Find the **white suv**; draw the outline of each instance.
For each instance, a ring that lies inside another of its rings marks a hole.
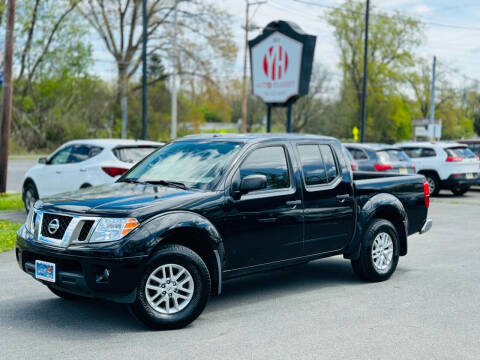
[[[456,195],[462,195],[467,192],[471,185],[477,184],[479,180],[480,162],[478,157],[463,144],[452,142],[438,142],[434,143],[426,142],[407,142],[396,144],[406,152],[416,167],[418,173],[425,176],[430,186],[430,192],[432,196],[437,195],[441,189],[449,189]]]
[[[163,145],[163,143],[148,141],[143,141],[120,139],[90,139],[86,140],[76,140],[65,143],[51,154],[48,158],[40,158],[39,163],[28,170],[23,179],[22,196],[27,212],[38,199],[64,192],[77,190],[82,188],[114,182],[136,163],[155,150]]]

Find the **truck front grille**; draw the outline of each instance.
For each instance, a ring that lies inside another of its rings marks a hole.
[[[41,235],[47,237],[59,240],[63,238],[66,230],[72,219],[72,216],[66,216],[54,214],[44,213],[42,222]]]

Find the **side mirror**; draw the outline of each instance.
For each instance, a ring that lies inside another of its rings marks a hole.
[[[265,175],[257,174],[253,174],[255,175],[250,175],[243,178],[240,184],[240,189],[239,189],[241,194],[245,194],[253,191],[260,190],[266,188],[267,184],[267,179]]]
[[[38,159],[38,163],[41,164],[47,164],[47,158],[45,157],[41,157]]]

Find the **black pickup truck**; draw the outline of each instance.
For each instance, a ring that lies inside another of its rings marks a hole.
[[[215,135],[190,136],[177,140],[151,154],[113,184],[91,188],[38,201],[28,215],[27,221],[18,232],[16,255],[20,268],[43,283],[55,294],[65,299],[101,298],[129,304],[131,312],[148,326],[157,329],[183,328],[201,314],[211,294],[220,295],[223,281],[230,278],[341,254],[351,261],[355,274],[366,281],[382,281],[388,279],[396,269],[399,257],[407,254],[407,236],[428,231],[433,223],[427,216],[430,192],[423,176],[368,173],[352,173],[340,142],[328,136],[290,135]]]

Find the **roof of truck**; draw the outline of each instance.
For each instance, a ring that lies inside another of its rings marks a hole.
[[[200,141],[204,140],[221,141],[229,141],[252,142],[275,141],[298,140],[338,140],[332,137],[308,134],[279,133],[267,134],[263,133],[241,134],[234,134],[230,133],[220,134],[216,133],[214,134],[203,134],[189,135],[181,138],[176,141],[196,140]]]

